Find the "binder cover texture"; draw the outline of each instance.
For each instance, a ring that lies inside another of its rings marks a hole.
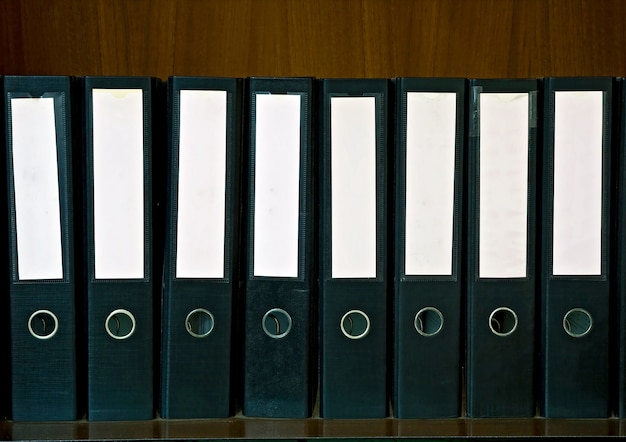
[[[153,303],[155,278],[160,281],[158,250],[160,238],[154,235],[154,227],[158,220],[154,218],[157,183],[153,183],[152,169],[157,137],[151,131],[159,128],[153,106],[158,104],[158,80],[145,77],[85,77],[86,208],[87,316],[87,416],[89,420],[131,420],[150,419],[154,416],[153,372],[158,366],[154,364]]]
[[[74,163],[73,151],[79,147],[74,137],[73,104],[79,100],[71,77],[4,77],[4,100],[6,116],[6,166],[8,191],[9,259],[11,347],[12,420],[20,421],[74,420],[78,417],[76,331],[76,297],[79,278],[75,266],[75,230],[81,211],[75,211],[73,181],[79,165]]]
[[[201,418],[226,417],[234,413],[232,375],[234,310],[238,285],[238,234],[240,206],[239,190],[241,137],[242,83],[241,79],[186,77],[170,77],[168,84],[169,134],[169,177],[163,283],[160,416],[166,418]]]
[[[387,312],[387,145],[387,119],[389,88],[388,79],[322,79],[321,83],[320,118],[321,129],[320,242],[321,271],[320,278],[320,415],[325,418],[382,418],[388,415],[387,362],[387,341],[388,335]]]
[[[243,414],[247,416],[268,417],[308,417],[311,413],[315,380],[314,329],[313,321],[315,292],[313,268],[315,262],[313,202],[314,195],[312,133],[313,78],[249,78],[248,123],[247,179],[245,252],[246,256],[244,310],[242,329],[244,333],[243,358]]]
[[[467,340],[466,360],[467,415],[473,417],[522,417],[535,415],[535,371],[536,205],[537,99],[539,83],[535,80],[470,80],[468,163]]]
[[[462,293],[461,262],[462,214],[465,89],[465,79],[432,79],[400,78],[396,81],[395,198],[394,341],[393,413],[397,418],[455,417],[461,414],[461,383]]]
[[[541,412],[543,416],[553,418],[595,418],[606,417],[610,414],[609,355],[609,305],[611,276],[609,259],[611,174],[611,127],[613,79],[606,77],[585,78],[549,78],[545,80],[544,98],[544,136],[542,232],[542,279],[541,283],[542,353],[541,373],[542,377]]]

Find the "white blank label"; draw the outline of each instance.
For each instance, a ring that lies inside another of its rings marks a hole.
[[[479,278],[521,278],[527,276],[528,143],[529,117],[529,93],[480,93],[480,153],[479,254]]]
[[[376,242],[376,107],[375,97],[331,97],[331,214],[331,240],[332,278],[375,278],[377,257]]]
[[[22,280],[63,279],[63,272],[60,209],[54,102],[54,98],[12,98],[11,103],[11,126],[17,239],[17,261],[18,278]]]
[[[455,159],[456,123],[456,93],[442,93],[408,92],[407,98],[406,171],[406,212],[405,275],[452,275],[452,265]]]
[[[589,91],[585,92],[555,92],[554,162],[553,275],[600,275],[602,270],[601,254],[602,250],[602,187],[603,91]]]
[[[300,95],[286,95],[256,94],[255,154],[254,219],[254,276],[277,277],[298,277],[298,263],[300,168],[301,99]]]
[[[181,90],[180,95],[180,120],[177,229],[176,256],[176,278],[224,278],[224,271],[226,168],[226,143],[227,97],[226,91],[190,90]]]
[[[144,279],[144,172],[143,93],[141,89],[94,89],[92,93],[93,105],[93,150],[95,279]]]

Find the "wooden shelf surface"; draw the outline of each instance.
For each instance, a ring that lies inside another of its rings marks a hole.
[[[0,422],[0,440],[15,441],[40,440],[138,440],[279,440],[352,439],[458,439],[491,438],[496,439],[582,437],[605,438],[626,436],[626,420],[613,418],[607,419],[549,419],[539,418],[517,419],[429,419],[411,420],[397,419],[333,420],[316,418],[304,419],[265,419],[236,416],[226,419],[176,420],[155,419],[150,421],[116,422],[90,422],[83,420],[72,422],[32,423]]]

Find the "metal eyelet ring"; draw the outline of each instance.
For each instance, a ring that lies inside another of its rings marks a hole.
[[[343,316],[340,323],[341,331],[347,338],[355,340],[364,338],[370,332],[370,319],[362,310],[351,310],[346,313]]]
[[[49,310],[38,310],[30,315],[27,325],[30,334],[34,337],[41,340],[46,340],[52,338],[57,333],[59,324],[57,316]]]
[[[123,309],[116,309],[109,314],[105,322],[105,329],[108,335],[114,339],[119,340],[128,339],[134,332],[136,328],[136,321],[134,316],[130,311]]]
[[[514,333],[518,325],[518,316],[512,309],[505,307],[499,307],[492,312],[489,317],[489,327],[494,334],[501,337],[505,337]]]
[[[292,318],[285,310],[278,308],[274,308],[266,312],[262,319],[262,327],[265,333],[270,337],[274,339],[281,339],[288,335],[292,327]]]
[[[191,311],[187,316],[185,320],[185,328],[190,335],[196,338],[203,338],[208,336],[214,329],[215,322],[213,314],[209,311],[203,308],[199,308]]]
[[[563,327],[567,334],[573,337],[580,338],[588,334],[591,330],[593,326],[593,320],[591,315],[587,310],[580,308],[573,308],[564,315],[563,322]]]
[[[414,327],[419,334],[426,337],[431,337],[437,335],[443,329],[444,319],[441,311],[433,307],[424,307],[415,315],[414,322]]]

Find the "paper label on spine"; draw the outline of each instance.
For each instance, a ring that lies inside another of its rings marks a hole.
[[[480,132],[479,235],[479,278],[522,278],[527,276],[528,182],[528,163],[529,97],[528,93],[480,93]]]
[[[180,90],[180,122],[177,217],[176,254],[176,278],[225,278],[225,239],[226,155],[227,95],[226,91],[193,90]]]
[[[145,277],[144,260],[145,248],[144,215],[144,150],[143,91],[139,89],[94,89],[92,93],[93,105],[93,147],[95,279],[141,279]]]
[[[301,96],[281,94],[256,94],[256,116],[254,158],[254,243],[253,276],[272,277],[298,277],[299,263],[299,216],[300,172],[301,114]]]
[[[63,279],[63,269],[57,150],[57,141],[55,119],[54,98],[11,98],[11,132],[14,181],[17,248],[17,267],[19,280]]]
[[[602,275],[602,211],[603,91],[572,91],[570,92],[555,92],[554,147],[553,246],[553,275]]]
[[[452,275],[455,167],[456,127],[456,93],[408,92],[407,97],[406,156],[405,275]]]
[[[331,255],[332,263],[331,278],[375,278],[377,269],[376,176],[376,103],[374,97],[331,97],[331,214]]]

